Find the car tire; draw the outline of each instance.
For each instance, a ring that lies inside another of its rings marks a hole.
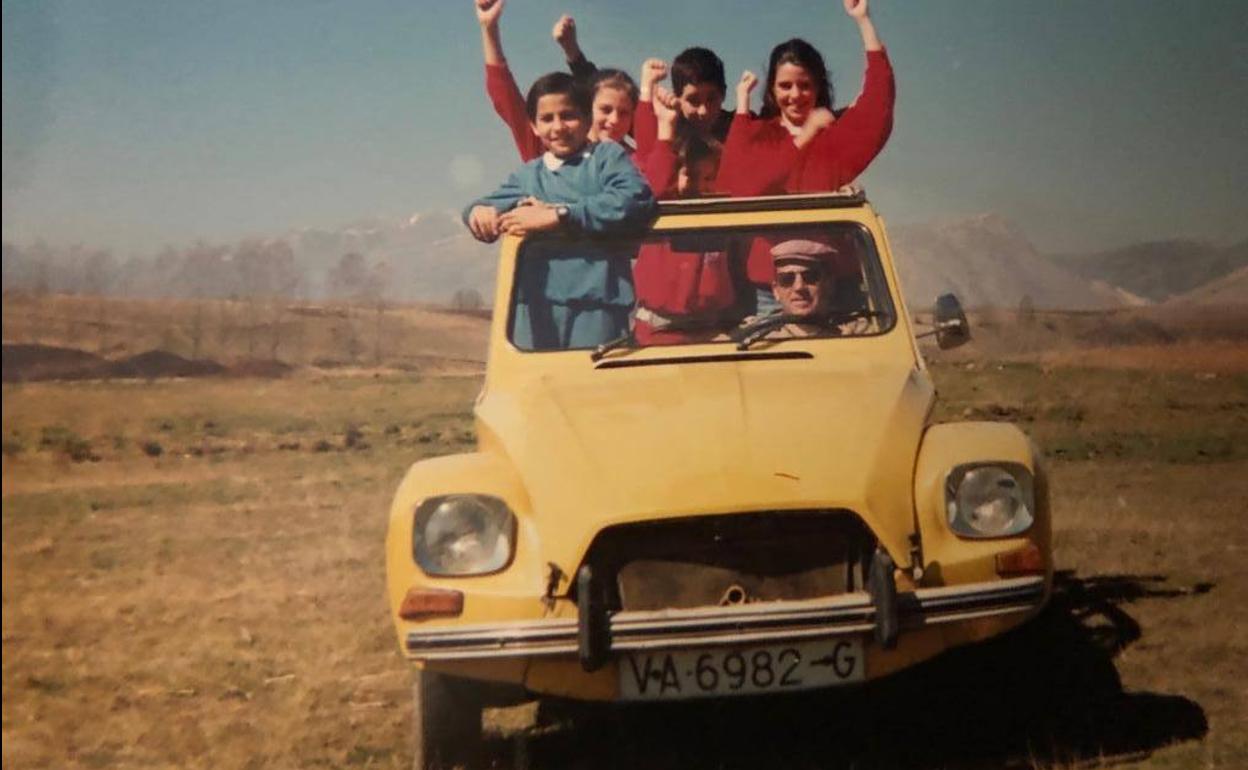
[[[413,770],[450,770],[454,768],[473,768],[481,754],[482,734],[482,712],[485,705],[484,688],[474,681],[425,670],[416,670],[413,688]]]

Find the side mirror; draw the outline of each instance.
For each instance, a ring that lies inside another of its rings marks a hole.
[[[969,341],[971,336],[967,319],[964,311],[958,298],[953,293],[946,293],[937,298],[934,310],[934,332],[939,349],[949,349],[957,347]]]

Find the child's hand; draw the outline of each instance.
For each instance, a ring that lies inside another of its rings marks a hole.
[[[737,87],[737,103],[736,112],[742,114],[748,114],[750,110],[750,95],[759,82],[758,78],[753,72],[746,70],[742,75]]]
[[[475,0],[476,15],[479,22],[483,27],[492,27],[497,25],[501,16],[506,0]]]
[[[860,21],[868,18],[868,0],[842,0],[846,13],[853,18]]]
[[[676,129],[679,113],[679,102],[675,95],[667,89],[660,86],[654,88],[652,107],[655,114],[657,127],[656,138],[660,141],[671,141],[675,139]]]
[[[559,226],[559,217],[555,208],[544,203],[538,202],[534,204],[516,207],[499,217],[499,230],[504,233],[522,237],[530,233],[553,230]]]
[[[552,36],[557,43],[572,59],[572,54],[579,53],[580,50],[577,37],[576,24],[574,18],[567,14],[562,14],[556,22],[552,31]]]
[[[835,122],[835,116],[829,108],[819,107],[812,111],[803,125],[800,132],[794,139],[795,145],[800,149],[804,147],[822,130]]]
[[[653,97],[653,107],[657,120],[661,123],[667,122],[674,126],[679,114],[678,107],[679,101],[673,92],[661,86],[654,88]]]
[[[488,243],[494,242],[500,234],[499,217],[498,211],[493,207],[480,205],[475,207],[469,212],[468,226],[472,234],[477,240]]]
[[[829,109],[825,107],[818,107],[813,110],[808,117],[804,127],[809,128],[812,132],[821,130],[833,124],[836,119],[834,113]]]
[[[641,101],[650,101],[654,85],[664,79],[668,73],[668,66],[662,59],[650,58],[645,60],[642,66],[641,80],[639,87]]]

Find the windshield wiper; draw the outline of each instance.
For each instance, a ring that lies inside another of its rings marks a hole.
[[[884,312],[865,310],[834,311],[813,316],[798,316],[789,314],[775,313],[760,318],[736,330],[732,337],[737,343],[737,350],[747,350],[755,343],[764,338],[775,329],[791,323],[815,326],[821,326],[838,333],[837,325],[859,319],[885,317]]]
[[[634,337],[633,332],[630,330],[617,337],[600,344],[594,348],[590,355],[591,361],[596,362],[605,356],[610,351],[624,347],[632,348],[636,347],[636,341]]]

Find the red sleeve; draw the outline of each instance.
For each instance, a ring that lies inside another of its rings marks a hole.
[[[863,89],[857,100],[846,109],[834,124],[825,129],[812,141],[810,152],[828,164],[829,174],[828,189],[835,189],[851,182],[864,171],[885,145],[892,131],[895,99],[895,84],[893,72],[886,51],[867,51],[867,65]]]
[[[637,105],[633,122],[633,137],[636,143],[637,152],[643,157],[647,157],[657,142],[657,117],[653,109],[652,101],[640,101]]]
[[[751,115],[738,113],[734,116],[723,151],[717,183],[718,187],[732,196],[741,197],[781,193],[799,153],[786,130],[769,130],[776,126],[774,120],[757,119]]]
[[[657,199],[666,199],[675,197],[675,185],[679,164],[679,160],[670,141],[658,141],[644,158],[639,149],[636,154],[642,172]]]
[[[521,93],[509,68],[505,65],[487,65],[485,66],[486,82],[486,90],[496,112],[510,130],[522,161],[527,162],[540,156],[543,151],[540,141],[533,133],[528,117],[524,98]]]

